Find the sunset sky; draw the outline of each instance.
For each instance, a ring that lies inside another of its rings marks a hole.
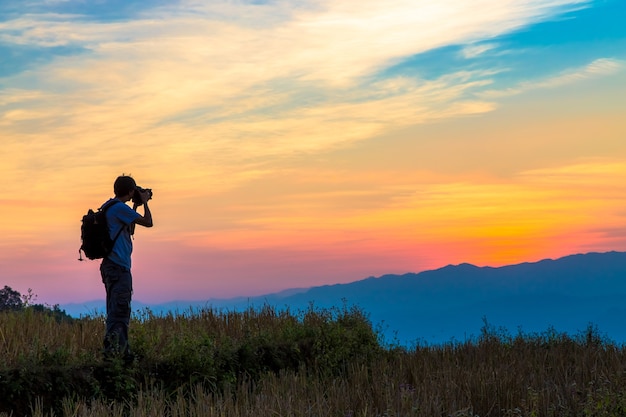
[[[96,261],[78,262],[81,216],[113,195],[112,183],[119,174],[131,174],[141,186],[153,189],[154,228],[137,231],[133,261],[135,299],[146,302],[259,295],[286,289],[348,282],[389,273],[417,272],[463,262],[495,266],[587,252],[626,251],[626,2],[622,0],[292,0],[212,0],[23,0],[0,3],[0,283],[24,293],[31,287],[41,302],[50,304],[86,301],[105,297]]]

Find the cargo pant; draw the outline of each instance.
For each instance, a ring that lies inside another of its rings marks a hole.
[[[130,270],[115,263],[105,258],[102,262],[100,268],[102,278],[106,291],[106,331],[104,339],[104,350],[105,356],[116,356],[120,355],[126,357],[130,355],[130,350],[128,338],[128,330],[130,321],[131,309],[132,285],[132,278]]]

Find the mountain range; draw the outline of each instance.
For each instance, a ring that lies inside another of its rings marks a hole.
[[[314,306],[318,308],[359,306],[368,315],[373,325],[380,330],[386,342],[404,345],[421,344],[438,344],[456,341],[461,342],[479,335],[485,324],[513,335],[520,331],[525,334],[534,334],[552,330],[573,335],[581,334],[592,325],[601,335],[617,343],[626,343],[626,302],[626,252],[607,252],[571,255],[554,260],[550,259],[500,267],[479,267],[469,264],[449,265],[439,269],[417,273],[371,277],[350,283],[289,290],[261,296],[199,301],[178,301],[149,305],[133,301],[133,310],[148,308],[156,314],[183,312],[206,307],[221,309],[238,310],[266,305],[298,311]],[[60,305],[69,314],[75,316],[89,312],[96,313],[104,310],[104,300],[85,303]]]

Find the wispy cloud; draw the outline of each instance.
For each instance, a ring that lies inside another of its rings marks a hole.
[[[483,43],[481,44],[472,44],[468,45],[462,49],[461,53],[464,58],[474,58],[494,49],[498,48],[498,45],[494,43]]]
[[[493,99],[515,95],[534,90],[555,88],[575,83],[589,79],[615,74],[621,71],[626,67],[623,61],[611,58],[599,58],[584,66],[567,70],[562,72],[558,75],[539,80],[522,82],[516,86],[507,88],[500,90],[490,90],[479,93],[479,96],[485,99]]]
[[[319,149],[373,136],[383,127],[491,110],[492,104],[471,99],[466,92],[490,83],[479,73],[445,74],[433,82],[414,80],[376,80],[378,71],[400,59],[443,45],[468,43],[487,39],[574,7],[585,5],[586,1],[481,1],[477,4],[450,0],[438,2],[399,0],[384,3],[363,1],[305,3],[274,2],[262,4],[188,1],[144,11],[132,20],[107,22],[89,21],[89,17],[56,13],[31,14],[0,23],[0,39],[6,44],[44,47],[69,46],[80,47],[81,53],[63,57],[0,81],[13,87],[3,93],[4,112],[0,127],[14,135],[29,131],[35,126],[45,126],[47,134],[72,143],[86,130],[106,140],[125,137],[153,137],[156,144],[166,142],[165,135],[205,150],[235,147],[245,156],[245,149],[292,152]],[[470,55],[484,52],[489,44],[467,50]]]
[[[212,175],[223,175],[230,165],[251,170],[242,179],[260,172],[252,161],[267,157],[322,151],[376,136],[386,129],[493,110],[490,99],[477,99],[477,92],[490,84],[489,71],[453,71],[428,81],[415,77],[380,78],[381,70],[398,61],[434,48],[455,44],[472,45],[588,3],[572,0],[440,1],[394,0],[390,2],[344,0],[320,2],[275,2],[263,3],[187,1],[145,10],[125,20],[95,21],[88,15],[52,13],[49,3],[46,14],[31,13],[0,23],[0,41],[10,45],[43,47],[72,46],[81,51],[2,79],[1,84],[11,86],[0,95],[0,127],[11,137],[6,145],[25,155],[30,166],[48,167],[51,174],[58,161],[74,160],[76,170],[127,162],[137,163],[136,154],[146,147],[160,151],[145,164],[182,165]],[[468,56],[487,52],[489,42],[479,47],[467,47]],[[88,149],[107,143],[102,152],[92,153]],[[64,147],[49,146],[56,141],[63,141]],[[124,155],[109,149],[129,149]],[[38,139],[22,141],[24,135]]]

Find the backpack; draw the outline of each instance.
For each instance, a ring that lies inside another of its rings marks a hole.
[[[112,200],[99,209],[95,212],[91,209],[88,210],[87,214],[83,216],[81,228],[81,239],[82,243],[79,252],[79,261],[83,261],[81,250],[86,257],[92,260],[104,258],[110,253],[116,240],[119,236],[123,228],[118,232],[114,239],[110,238],[106,217],[107,210],[116,203],[122,203],[118,200]]]

